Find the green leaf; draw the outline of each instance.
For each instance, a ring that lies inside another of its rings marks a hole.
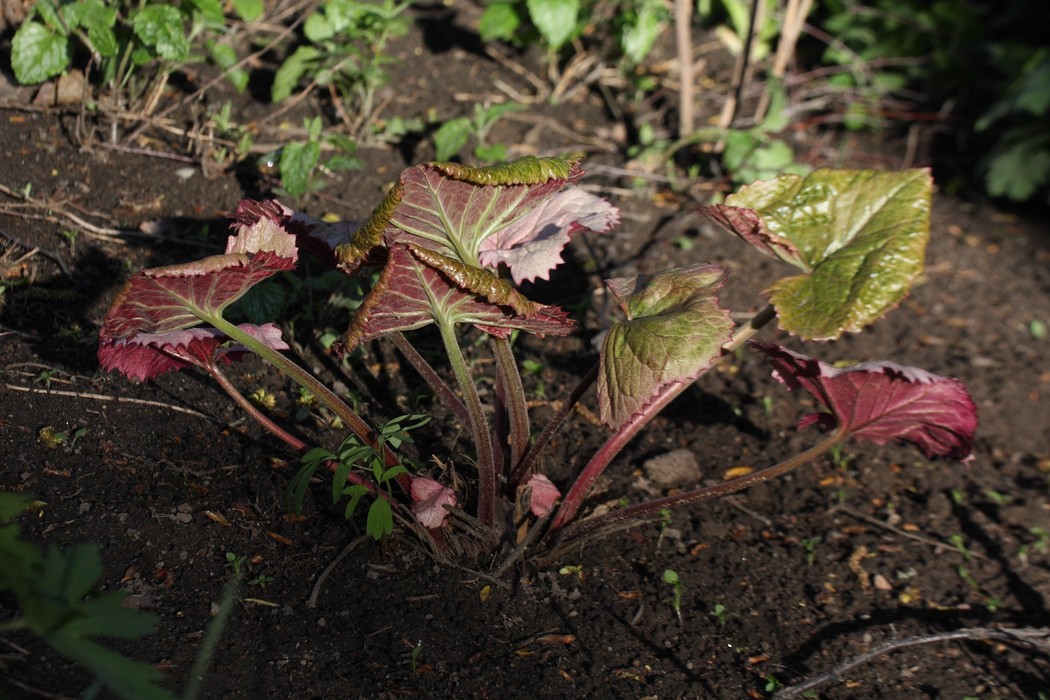
[[[787,175],[743,188],[720,205],[703,208],[703,212],[762,251],[799,267],[805,274],[783,278],[766,290],[784,329],[805,339],[824,340],[837,338],[844,332],[856,332],[883,316],[902,300],[923,268],[929,229],[932,178],[928,169],[893,172],[858,170],[819,170],[807,176]]]
[[[527,0],[527,5],[531,19],[547,43],[554,49],[560,49],[562,45],[572,37],[575,31],[580,7],[579,0]]]
[[[239,61],[236,51],[231,45],[209,40],[206,45],[210,57],[217,66],[224,70],[229,70],[227,77],[238,93],[243,93],[249,83],[249,73],[242,68],[231,69]]]
[[[314,13],[309,16],[303,26],[303,32],[307,39],[316,44],[331,38],[335,35],[335,29],[325,15],[320,13]]]
[[[729,340],[733,326],[729,312],[719,306],[715,293],[724,283],[727,272],[725,268],[713,265],[694,265],[689,267],[664,271],[650,276],[638,276],[608,280],[606,284],[627,316],[627,320],[616,323],[608,332],[601,350],[597,392],[600,418],[606,424],[618,428],[642,411],[663,388],[672,383],[692,381],[720,355],[722,346]]]
[[[378,541],[384,536],[392,534],[393,526],[393,520],[390,502],[383,498],[376,498],[370,506],[366,523],[366,532]]]
[[[0,523],[4,523],[9,522],[22,513],[30,502],[30,499],[22,494],[0,491]]]
[[[362,497],[370,492],[368,488],[360,484],[355,484],[344,488],[343,495],[348,496],[349,500],[344,512],[344,517],[349,520],[355,511]]]
[[[191,4],[196,8],[205,21],[211,28],[220,29],[225,25],[225,17],[221,0],[191,0]]]
[[[460,117],[446,122],[439,127],[433,136],[435,147],[435,158],[439,161],[446,161],[456,156],[468,141],[473,129],[472,121],[466,117]]]
[[[994,196],[1004,196],[1015,201],[1026,201],[1035,193],[1038,188],[1050,181],[1050,150],[1045,143],[1041,148],[1033,148],[1033,143],[1023,141],[1006,148],[1000,148],[993,151],[989,158],[989,164],[985,179],[988,193]]]
[[[495,2],[487,6],[480,20],[478,29],[482,41],[487,42],[495,40],[511,40],[521,24],[522,19],[514,5],[506,2]]]
[[[286,499],[286,508],[298,514],[302,512],[302,506],[309,483],[320,466],[328,460],[337,460],[337,456],[324,448],[313,448],[301,456],[301,466],[290,482]]]
[[[301,79],[321,56],[321,52],[317,48],[310,46],[300,46],[292,55],[288,57],[275,74],[271,92],[271,98],[274,103],[278,103],[289,97],[296,87]]]
[[[96,545],[79,544],[61,550],[53,546],[47,550],[39,587],[49,595],[70,604],[74,603],[91,591],[96,581],[102,576],[103,570],[101,561]]]
[[[265,8],[263,0],[234,0],[233,5],[236,13],[246,22],[253,22],[263,15]]]
[[[89,640],[82,638],[57,635],[48,638],[48,642],[58,651],[85,667],[111,691],[117,696],[125,700],[168,700],[174,697],[169,692],[154,684],[162,678],[161,672],[151,665],[130,659]]]
[[[267,280],[254,287],[244,296],[236,302],[235,311],[243,315],[249,322],[257,325],[272,322],[277,318],[287,301],[287,294],[284,288],[275,282]]]
[[[188,57],[190,46],[184,30],[183,17],[177,7],[151,3],[136,13],[133,20],[133,29],[136,36],[145,44],[154,48],[159,56],[170,61],[183,61]]]
[[[283,186],[292,197],[299,197],[306,193],[309,187],[310,178],[319,161],[320,153],[320,144],[315,141],[308,141],[286,144],[282,149],[279,167]]]
[[[11,52],[11,62],[17,81],[22,84],[34,84],[41,83],[61,73],[68,67],[70,60],[70,49],[67,37],[52,31],[40,23],[30,21],[21,24],[12,41]]]
[[[621,37],[621,43],[624,53],[630,61],[636,64],[644,60],[649,54],[655,42],[664,29],[664,21],[667,14],[660,0],[643,0],[633,23],[624,30]]]

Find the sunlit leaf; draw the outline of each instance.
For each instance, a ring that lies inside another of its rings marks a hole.
[[[703,208],[703,212],[762,251],[802,269],[805,274],[783,278],[766,290],[784,329],[807,339],[835,339],[845,332],[856,332],[883,316],[902,300],[923,268],[929,225],[932,180],[928,169],[897,172],[819,170],[807,176],[789,175],[747,186],[726,199],[726,204]]]
[[[503,280],[481,268],[449,267],[439,268],[429,264],[436,260],[434,253],[414,246],[394,245],[388,250],[388,258],[382,272],[353,320],[344,340],[346,348],[354,348],[358,343],[395,331],[412,330],[438,321],[450,323],[471,323],[491,334],[505,337],[515,328],[539,334],[564,335],[572,331],[574,324],[561,309],[539,305],[528,300]],[[471,292],[462,285],[470,285],[483,291]]]
[[[799,428],[814,424],[827,428],[842,428],[850,436],[882,445],[897,441],[912,443],[927,457],[941,456],[956,459],[971,458],[977,420],[976,407],[964,385],[957,379],[941,377],[921,369],[888,362],[868,362],[840,369],[777,345],[751,343],[768,356],[776,378],[791,389],[802,387],[820,401],[829,412],[811,414],[800,419]]]
[[[644,409],[661,389],[669,384],[693,380],[719,356],[722,347],[729,339],[733,325],[728,312],[720,307],[715,294],[724,282],[727,272],[723,267],[711,265],[696,265],[655,274],[610,280],[606,283],[628,318],[609,329],[602,347],[597,391],[600,418],[607,424],[617,428]]]

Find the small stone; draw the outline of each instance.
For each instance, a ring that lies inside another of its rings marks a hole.
[[[645,476],[653,485],[663,488],[681,487],[690,488],[698,486],[702,477],[700,466],[695,456],[689,449],[678,449],[650,459],[643,463],[643,471]]]
[[[872,582],[875,589],[882,591],[892,591],[892,586],[886,578],[880,574],[875,574],[873,577]]]

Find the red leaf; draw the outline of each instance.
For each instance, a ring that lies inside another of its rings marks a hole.
[[[542,517],[550,513],[561,498],[561,493],[545,474],[533,474],[527,482],[527,486],[531,489],[529,505],[531,513],[538,517]]]
[[[542,335],[567,335],[575,325],[560,308],[535,304],[523,298],[507,284],[487,271],[477,268],[467,269],[473,279],[460,281],[480,282],[475,277],[483,275],[489,277],[491,285],[504,285],[500,290],[492,288],[483,291],[479,282],[477,292],[461,287],[443,271],[432,266],[409,247],[398,244],[388,248],[388,260],[373,288],[359,309],[346,335],[345,345],[348,350],[361,342],[395,331],[411,330],[436,322],[438,313],[451,323],[472,323],[487,333],[505,337],[515,328]],[[509,295],[503,303],[493,302],[493,298],[503,298],[503,294]],[[514,305],[523,311],[516,311]]]
[[[220,359],[227,363],[240,358],[246,351],[242,346],[226,346],[227,337],[214,328],[192,328],[160,334],[140,333],[129,339],[104,338],[100,340],[98,352],[99,362],[103,369],[118,371],[133,380],[146,380],[167,372],[180,370],[191,365],[207,368],[216,365]],[[243,324],[238,327],[275,350],[283,350],[289,348],[281,338],[281,330],[272,323],[261,326]]]
[[[777,345],[752,343],[754,347],[767,355],[774,370],[774,376],[792,390],[800,386],[820,401],[831,412],[807,415],[800,420],[799,429],[815,423],[825,427],[841,426],[852,437],[882,445],[896,441],[912,443],[927,457],[941,456],[956,459],[971,459],[977,421],[976,406],[962,382],[956,379],[938,376],[921,369],[888,362],[867,362],[840,369]]]

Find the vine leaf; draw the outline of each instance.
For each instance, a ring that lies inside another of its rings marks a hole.
[[[484,332],[506,338],[514,328],[542,335],[567,335],[575,326],[563,310],[529,301],[506,282],[485,269],[466,267],[431,251],[414,246],[397,244],[389,248],[386,264],[353,320],[344,339],[344,346],[349,349],[364,341],[392,332],[410,330],[434,323],[472,323]]]
[[[766,290],[784,329],[805,339],[823,340],[836,339],[844,332],[856,332],[882,317],[905,297],[923,268],[929,231],[932,179],[928,169],[891,172],[821,169],[806,176],[788,175],[744,187],[721,204],[703,208],[702,212],[761,251],[800,268],[805,274],[782,278]]]
[[[217,367],[220,361],[228,364],[244,355],[248,349],[235,345],[230,345],[227,337],[214,328],[192,328],[157,334],[140,333],[126,339],[102,338],[99,343],[98,356],[101,367],[107,370],[115,370],[133,380],[144,381],[170,371],[177,371],[192,365],[209,371]],[[272,323],[259,326],[251,324],[241,324],[239,328],[272,349],[285,351],[288,347],[281,337],[281,330]]]
[[[650,276],[638,276],[608,280],[606,284],[616,298],[628,318],[609,329],[601,350],[597,392],[600,419],[607,424],[617,429],[644,409],[663,388],[672,383],[690,381],[710,366],[730,337],[733,325],[728,311],[720,307],[715,293],[724,283],[728,270],[717,265],[694,265],[689,267],[664,271]]]
[[[777,345],[751,342],[752,346],[766,354],[774,370],[774,376],[791,390],[801,387],[814,396],[829,411],[806,415],[799,421],[799,429],[813,424],[827,428],[841,428],[852,437],[882,445],[897,441],[914,444],[928,459],[936,456],[967,460],[971,459],[977,420],[976,406],[961,380],[936,375],[921,369],[888,362],[867,362],[840,369]]]

